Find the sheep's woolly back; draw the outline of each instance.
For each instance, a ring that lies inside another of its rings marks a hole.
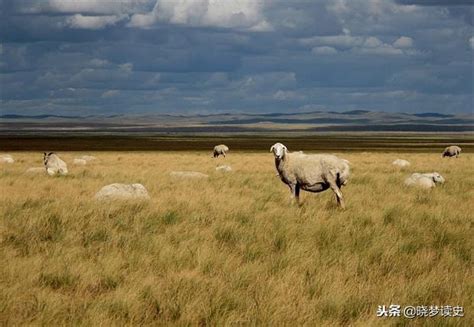
[[[217,144],[214,148],[215,153],[216,152],[219,152],[220,153],[229,151],[229,149],[226,145],[222,144],[218,145]]]
[[[445,180],[439,173],[435,172],[431,173],[414,173],[409,177],[405,180],[405,185],[410,186],[418,186],[424,188],[432,188],[436,186],[436,184],[441,184],[445,182]]]
[[[55,153],[50,153],[47,157],[46,169],[49,175],[53,175],[57,174],[66,175],[68,172],[67,166],[65,162],[58,157]]]
[[[333,155],[321,154],[308,155],[302,153],[297,152],[293,153],[286,153],[284,157],[279,164],[277,168],[281,178],[293,183],[298,183],[302,185],[312,185],[318,183],[325,183],[327,178],[339,179],[341,184],[347,183],[350,172],[349,164],[345,161]]]
[[[456,156],[460,154],[462,150],[461,149],[459,146],[449,146],[445,148],[443,152],[443,156]]]
[[[421,175],[417,177],[411,176],[405,180],[405,185],[410,186],[416,186],[424,188],[431,188],[435,187],[435,184],[431,178]]]

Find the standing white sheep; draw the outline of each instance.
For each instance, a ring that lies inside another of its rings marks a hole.
[[[223,155],[225,157],[227,151],[228,153],[229,149],[226,145],[222,144],[218,145],[216,145],[213,150],[213,157],[215,158],[220,156],[218,155]]]
[[[299,197],[300,189],[311,192],[321,192],[330,188],[335,193],[337,202],[341,208],[345,208],[343,196],[340,188],[348,182],[350,171],[349,164],[344,160],[332,155],[323,154],[315,155],[308,155],[301,153],[289,153],[286,147],[282,143],[277,143],[272,146],[270,150],[274,155],[276,168],[281,179],[284,183],[288,185],[292,194],[299,203]]]
[[[59,156],[53,152],[47,153],[45,152],[43,157],[44,165],[48,174],[51,176],[58,174],[63,175],[67,175],[68,171],[67,166],[65,162],[59,158]]]

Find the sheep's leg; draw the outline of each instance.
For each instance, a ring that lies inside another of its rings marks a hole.
[[[336,182],[329,182],[330,187],[333,191],[335,193],[337,202],[339,206],[343,209],[345,208],[345,205],[342,193]]]
[[[298,204],[299,204],[299,194],[300,190],[299,185],[295,184],[291,184],[287,185],[289,186],[291,194],[291,199],[293,203],[295,199]]]
[[[300,194],[300,186],[301,185],[297,184],[295,186],[295,194],[294,192],[296,200],[296,201],[298,205],[301,205],[299,196]]]

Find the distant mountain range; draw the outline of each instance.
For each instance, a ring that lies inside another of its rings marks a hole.
[[[390,113],[377,111],[353,110],[344,112],[331,112],[319,111],[296,113],[233,113],[197,115],[146,114],[142,115],[103,115],[73,116],[44,114],[40,115],[28,115],[8,114],[0,115],[0,126],[2,134],[68,133],[91,134],[175,134],[179,133],[208,134],[268,133],[283,132],[295,133],[344,132],[474,132],[474,118],[472,114],[408,113]]]

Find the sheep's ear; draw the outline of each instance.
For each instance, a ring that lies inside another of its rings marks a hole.
[[[272,145],[270,149],[270,152],[273,152],[274,146]]]
[[[283,145],[284,152],[287,152],[287,147]]]

